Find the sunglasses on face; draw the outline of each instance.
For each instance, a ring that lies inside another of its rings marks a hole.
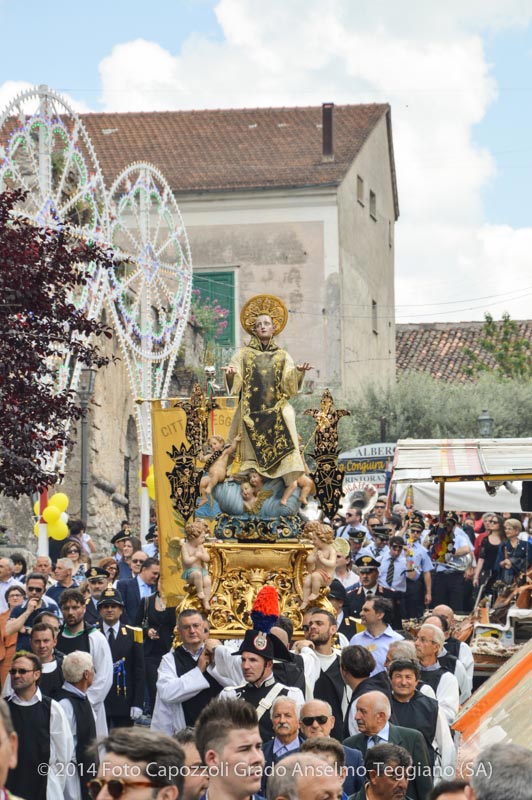
[[[109,780],[99,779],[95,779],[87,782],[88,793],[91,800],[95,800],[105,785],[107,787],[107,791],[111,797],[116,799],[121,797],[128,788],[139,787],[152,787],[156,785],[150,781],[127,782],[122,779],[113,779]]]
[[[10,668],[10,674],[13,676],[19,674],[24,675],[31,672],[35,671],[32,669],[14,668]]]
[[[302,723],[306,726],[311,726],[315,721],[320,725],[324,725],[328,721],[329,717],[326,715],[320,715],[316,716],[302,717]]]
[[[27,589],[28,592],[43,593],[43,588],[39,587],[34,587],[28,586]]]
[[[131,559],[132,564],[133,563],[140,564],[145,563],[143,562],[147,559]]]

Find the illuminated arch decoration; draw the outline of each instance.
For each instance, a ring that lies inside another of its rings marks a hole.
[[[187,234],[174,196],[164,176],[152,164],[136,163],[126,168],[118,177],[109,191],[108,204],[109,229],[108,240],[121,263],[108,278],[107,300],[126,363],[133,396],[146,401],[168,397],[173,369],[189,315],[192,286],[192,262]],[[137,421],[140,451],[144,454],[152,454],[150,402],[137,404]]]
[[[19,204],[16,212],[37,226],[57,229],[67,223],[75,235],[102,243],[107,232],[107,199],[103,177],[94,148],[79,116],[60,95],[44,85],[19,93],[6,107],[0,115],[0,190],[21,189],[27,193],[24,201]],[[78,309],[84,310],[89,318],[97,318],[102,308],[104,293],[103,271],[93,263],[83,265],[88,282],[70,299]],[[72,357],[70,351],[66,350],[55,357],[56,391],[77,390],[81,367]],[[66,450],[56,453],[50,469],[63,472],[65,467]]]

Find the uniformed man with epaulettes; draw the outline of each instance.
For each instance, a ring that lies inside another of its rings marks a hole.
[[[89,625],[97,625],[101,620],[101,615],[98,607],[98,603],[103,593],[109,584],[109,573],[101,567],[91,567],[86,574],[86,578],[90,594],[86,601],[85,620]]]
[[[109,586],[103,593],[98,605],[102,620],[98,626],[107,640],[111,651],[113,662],[113,684],[105,700],[106,715],[109,728],[131,726],[142,714],[145,684],[145,673],[143,649],[143,629],[121,624],[120,619],[124,605],[120,593]]]
[[[367,554],[358,557],[355,561],[355,566],[358,573],[361,585],[352,590],[347,593],[347,603],[351,614],[356,618],[360,618],[360,614],[362,607],[367,599],[378,595],[378,579],[380,564],[373,556]]]

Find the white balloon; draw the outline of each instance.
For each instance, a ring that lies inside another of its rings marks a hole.
[[[66,512],[62,512],[59,519],[66,524],[68,521],[69,517],[67,513]]]

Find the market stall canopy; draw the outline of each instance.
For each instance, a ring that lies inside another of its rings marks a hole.
[[[467,481],[480,481],[489,482],[523,480],[532,480],[532,438],[513,439],[442,439],[424,440],[406,439],[398,441],[394,461],[392,480],[394,484],[425,482],[443,483]]]
[[[465,510],[469,512],[516,513],[522,513],[521,499],[522,489],[522,481],[515,481],[510,485],[516,493],[508,490],[505,485],[501,485],[493,496],[487,493],[485,483],[471,482],[462,482],[446,484],[445,489],[445,504],[448,509]],[[439,484],[432,482],[415,482],[413,483],[397,483],[394,487],[394,493],[396,501],[404,505],[412,504],[415,509],[425,512],[436,512],[439,508]]]

